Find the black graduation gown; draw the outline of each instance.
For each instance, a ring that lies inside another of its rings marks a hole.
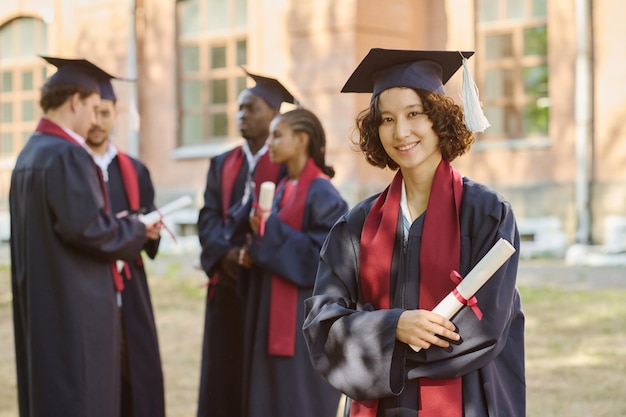
[[[418,387],[416,377],[447,378],[463,376],[464,417],[525,417],[524,319],[516,283],[518,250],[477,293],[478,304],[484,315],[480,322],[470,308],[464,307],[452,320],[459,330],[463,342],[448,349],[435,347],[415,353],[408,345],[395,340],[397,322],[403,309],[416,309],[419,284],[419,250],[423,221],[423,215],[412,224],[406,246],[402,242],[402,232],[398,229],[391,271],[391,309],[375,311],[370,304],[364,304],[360,290],[358,267],[359,244],[363,223],[377,195],[359,204],[335,225],[323,247],[314,293],[305,303],[307,315],[304,327],[304,332],[314,366],[336,387],[350,397],[360,400],[380,398],[378,416],[416,416]],[[493,191],[464,177],[464,190],[460,215],[461,239],[460,273],[464,275],[480,260],[499,238],[504,238],[519,249],[519,237],[513,212],[509,204]]]
[[[145,242],[145,226],[136,219],[118,219],[106,213],[100,179],[91,156],[81,146],[57,136],[34,134],[18,157],[12,176],[10,193],[12,286],[19,407],[21,417],[49,416],[80,417],[110,417],[119,414],[120,382],[119,317],[110,263],[116,259],[133,260]]]
[[[243,417],[335,417],[340,393],[332,387],[313,369],[301,330],[304,319],[304,302],[312,293],[321,245],[333,224],[339,217],[347,212],[347,204],[328,180],[319,178],[312,182],[307,195],[302,230],[296,231],[280,220],[277,214],[271,214],[267,219],[263,238],[253,241],[250,247],[250,255],[255,261],[248,284],[246,302],[244,368],[245,397]],[[272,274],[280,276],[298,286],[298,293],[295,348],[294,357],[269,356],[268,351],[268,332]]]
[[[140,257],[128,263],[129,277],[125,276],[122,294],[122,321],[125,333],[127,358],[130,372],[131,395],[134,417],[161,417],[165,416],[163,377],[157,333],[146,273]],[[116,213],[130,209],[121,174],[117,156],[108,167],[108,180],[107,184],[112,210]],[[150,212],[155,209],[154,200],[155,193],[148,169],[137,159],[131,158],[138,176],[140,212]],[[157,255],[159,240],[147,240],[143,249],[150,259],[154,259]]]
[[[239,415],[242,398],[243,311],[242,293],[237,286],[215,285],[210,287],[207,293],[201,366],[198,408],[198,417],[233,417]],[[244,205],[241,204],[248,176],[248,165],[245,157],[235,180],[232,192],[226,221],[224,221],[222,206],[222,169],[227,157],[232,150],[212,158],[208,172],[204,197],[204,207],[200,210],[197,227],[201,248],[200,260],[203,269],[209,278],[219,269],[218,262],[231,248],[240,247],[246,243],[247,236],[251,231],[249,225],[250,202]],[[241,281],[247,270],[241,268],[239,273]]]

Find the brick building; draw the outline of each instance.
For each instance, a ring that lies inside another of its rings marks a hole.
[[[41,83],[51,71],[36,54],[88,58],[113,74],[138,80],[134,83],[117,81],[119,118],[114,138],[119,147],[141,158],[151,170],[160,204],[185,193],[193,195],[199,208],[210,157],[239,143],[235,119],[237,94],[248,82],[239,66],[280,79],[306,107],[314,111],[323,120],[329,139],[328,160],[337,170],[334,182],[351,204],[382,188],[392,175],[367,165],[350,144],[356,114],[368,105],[370,96],[338,93],[350,73],[370,48],[476,50],[470,61],[492,127],[478,137],[472,151],[454,163],[466,175],[497,188],[513,205],[521,224],[532,224],[533,219],[551,219],[537,224],[537,232],[552,226],[568,243],[620,241],[626,233],[620,219],[626,216],[626,83],[620,63],[625,63],[626,3],[616,0],[444,0],[397,0],[389,2],[366,0],[17,0],[0,4],[0,232],[6,238],[9,177],[16,157],[40,115],[37,103]],[[449,96],[458,97],[460,93],[460,72],[445,86]],[[615,226],[607,231],[604,225],[610,221]]]

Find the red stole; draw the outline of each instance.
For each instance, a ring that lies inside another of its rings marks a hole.
[[[242,166],[245,155],[240,145],[229,153],[226,157],[222,170],[222,211],[223,219],[226,219],[231,200],[235,182]],[[259,159],[255,168],[253,179],[255,184],[255,194],[252,201],[257,201],[261,183],[265,181],[276,181],[280,170],[280,165],[272,163],[267,151]]]
[[[293,356],[295,351],[295,343],[297,327],[298,297],[298,286],[279,276],[275,275],[272,278],[268,340],[268,354],[276,356]],[[285,224],[298,231],[302,230],[302,224],[305,210],[306,200],[311,183],[317,178],[324,175],[321,170],[310,157],[296,184],[294,186],[286,176],[280,183],[277,190],[291,186],[289,191],[284,190],[278,216]]]
[[[436,170],[425,215],[420,252],[419,308],[431,310],[456,286],[449,277],[452,270],[458,270],[460,261],[460,231],[459,214],[463,185],[461,175],[446,161],[442,160]],[[390,305],[390,286],[388,278],[382,281],[379,277],[388,277],[393,255],[400,206],[402,175],[398,172],[389,187],[381,194],[372,207],[364,223],[361,240],[360,261],[361,286],[364,299],[378,309],[388,309]],[[461,377],[449,379],[420,378],[419,407],[418,416],[423,417],[462,417],[463,411]],[[361,402],[353,402],[350,415],[354,417],[375,417],[378,406],[378,399]]]
[[[58,125],[47,118],[44,117],[40,119],[35,131],[42,133],[59,137],[74,143],[80,146],[80,144],[62,128]]]
[[[137,213],[140,209],[140,192],[137,172],[131,158],[126,154],[118,150],[117,155],[120,171],[125,193],[128,200],[130,213]],[[128,281],[132,278],[127,261],[124,264],[124,268]],[[144,264],[140,253],[135,260],[136,265],[141,266]]]
[[[56,136],[74,143],[79,146],[82,146],[80,144],[59,126],[47,118],[41,118],[36,129],[37,132]],[[115,287],[118,292],[124,288],[123,280],[115,261],[110,263],[110,267]],[[103,178],[101,170],[96,165],[96,169],[99,178],[104,201],[104,211],[109,214],[108,195],[106,185]]]
[[[127,198],[129,203],[130,212],[137,212],[140,208],[140,197],[138,177],[135,167],[130,157],[122,152],[118,151],[117,156],[121,174],[122,180]]]
[[[243,164],[245,155],[240,145],[229,153],[225,159],[221,174],[221,190],[222,220],[226,222],[228,211],[231,204],[231,200],[236,180]],[[253,201],[257,201],[261,183],[265,181],[277,182],[281,166],[277,164],[272,163],[268,151],[258,159],[254,172],[253,179],[255,183],[255,193],[252,197]],[[219,283],[220,279],[219,270],[211,276],[208,282],[209,290],[207,293],[209,299],[213,298],[215,284]]]
[[[227,155],[222,170],[222,214],[223,220],[226,220],[229,207],[235,182],[244,160],[245,156],[240,145]]]

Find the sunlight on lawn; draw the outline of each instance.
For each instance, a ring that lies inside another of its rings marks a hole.
[[[528,411],[528,417],[605,417],[626,416],[626,400],[623,396],[626,379],[626,289],[597,290],[565,290],[552,287],[522,286],[520,290],[526,319],[526,360]],[[147,264],[165,375],[167,412],[169,417],[194,417],[196,409],[206,290],[206,277],[188,262],[163,257],[165,262]],[[10,278],[10,269],[0,267],[0,403],[0,417],[13,417],[17,416]]]
[[[623,301],[626,294],[626,290],[586,291],[572,291],[549,288],[522,288],[521,292],[526,318],[526,352],[528,416],[609,417],[626,415],[626,402],[623,398],[623,390],[626,385],[626,328],[623,323],[626,319],[626,305]]]

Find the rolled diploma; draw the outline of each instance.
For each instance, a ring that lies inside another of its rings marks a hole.
[[[192,202],[192,198],[188,196],[183,196],[165,205],[159,209],[151,212],[144,215],[139,215],[139,220],[145,224],[150,225],[161,221],[163,217],[180,209],[191,204]]]
[[[267,219],[271,211],[273,199],[275,191],[275,183],[270,181],[266,181],[261,183],[259,195],[259,200],[258,205],[262,215],[263,219]]]
[[[514,253],[515,249],[509,242],[501,237],[492,248],[488,252],[463,279],[458,285],[456,289],[465,300],[470,300],[476,293]],[[450,292],[432,311],[450,319],[465,305],[456,298],[453,292]],[[422,348],[410,345],[416,352]]]

